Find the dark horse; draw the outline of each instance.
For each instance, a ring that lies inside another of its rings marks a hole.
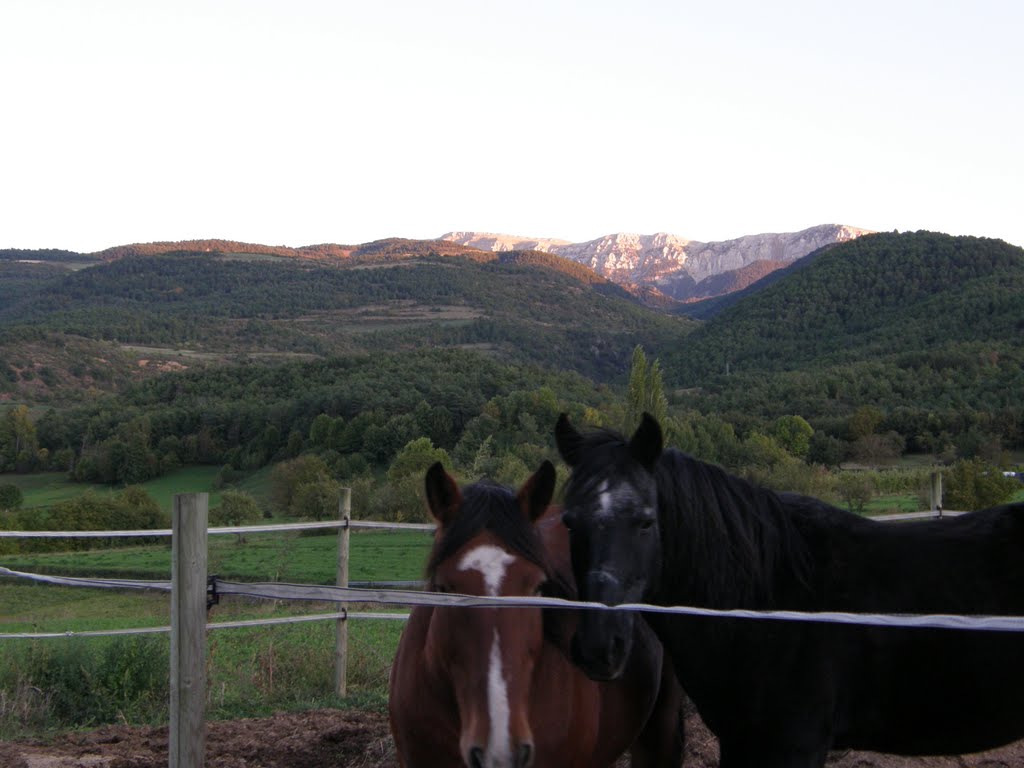
[[[613,604],[632,602],[728,609],[780,609],[811,612],[1024,615],[1024,504],[1010,504],[949,519],[897,524],[873,522],[809,497],[776,493],[750,484],[673,449],[663,451],[660,426],[647,414],[629,441],[609,432],[578,433],[563,414],[555,428],[559,452],[573,470],[566,490],[564,521],[570,529],[571,557],[581,599]],[[887,627],[646,613],[672,659],[680,681],[720,743],[722,768],[821,767],[830,748],[854,748],[901,754],[966,754],[1004,744],[1024,736],[1024,633]],[[573,644],[575,659],[596,679],[615,679],[629,650],[637,614],[626,611],[592,611],[582,615]]]
[[[567,654],[575,612],[558,609],[415,607],[403,635],[392,667],[389,701],[390,721],[400,763],[407,768],[534,768],[555,767],[597,768],[610,765],[631,745],[633,766],[679,766],[682,758],[682,692],[655,636],[640,622],[630,630],[631,652],[623,661],[623,674],[615,683],[596,683],[571,664]],[[461,489],[438,463],[426,472],[427,505],[439,524],[426,572],[431,591],[494,596],[574,596],[566,533],[558,508],[545,513],[554,488],[556,471],[548,461],[516,493],[485,481]]]

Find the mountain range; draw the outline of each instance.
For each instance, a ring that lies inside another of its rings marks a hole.
[[[440,236],[442,241],[490,251],[538,250],[561,256],[590,267],[601,276],[633,290],[647,303],[664,303],[661,297],[680,302],[690,302],[726,294],[742,289],[772,272],[826,246],[848,241],[869,233],[863,229],[839,224],[824,224],[793,233],[771,233],[751,235],[725,241],[702,242],[664,233],[645,235],[626,233],[611,234],[591,241],[575,243],[562,240],[529,238],[480,232],[450,232]]]
[[[422,400],[448,411],[454,431],[463,430],[489,399],[516,389],[550,386],[551,410],[562,399],[597,410],[616,396],[638,345],[661,364],[666,391],[677,412],[721,415],[743,435],[794,413],[837,439],[848,440],[847,421],[857,409],[869,405],[887,417],[881,430],[898,432],[913,451],[940,452],[951,442],[1024,448],[1024,351],[1024,250],[998,240],[919,232],[870,234],[827,245],[772,272],[746,289],[716,299],[702,320],[648,306],[583,262],[539,250],[487,251],[450,241],[383,240],[361,246],[320,246],[292,249],[219,241],[128,246],[102,255],[39,251],[0,251],[0,401],[67,409],[97,401],[96,412],[68,418],[77,425],[72,446],[83,444],[82,430],[148,413],[154,399],[168,404],[218,388],[226,376],[238,383],[220,413],[235,414],[236,402],[256,404],[244,418],[258,433],[270,418],[283,436],[323,411],[351,418],[374,411],[384,420],[406,415]],[[750,251],[785,256],[785,242],[812,241],[806,233],[778,237],[776,251],[754,237]],[[373,373],[389,360],[400,370],[408,359],[431,364],[430,373]],[[368,377],[357,393],[346,370],[356,366]],[[97,398],[132,394],[132,409]],[[210,403],[197,401],[194,423],[210,417]],[[483,370],[491,383],[482,388],[465,384]],[[712,258],[736,250],[721,247],[702,249]],[[750,258],[748,273],[773,259]],[[233,428],[225,427],[221,441],[233,445]],[[705,284],[728,276],[722,272],[702,278]],[[178,437],[196,433],[190,421]]]
[[[217,239],[140,243],[117,246],[87,254],[50,250],[0,250],[0,259],[40,260],[49,263],[76,262],[80,265],[172,253],[213,253],[298,259],[331,264],[354,265],[432,256],[460,256],[483,261],[513,258],[525,252],[548,253],[550,267],[560,258],[592,270],[595,275],[619,285],[649,307],[666,308],[728,295],[743,288],[821,248],[856,239],[870,231],[846,225],[825,224],[792,233],[763,233],[722,241],[703,242],[665,233],[649,235],[618,233],[583,242],[466,231],[447,233],[432,241],[390,238],[357,245],[327,243],[295,247],[272,246]]]

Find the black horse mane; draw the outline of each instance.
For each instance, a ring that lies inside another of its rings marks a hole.
[[[575,591],[566,580],[564,575],[555,571],[551,564],[542,541],[534,526],[524,515],[513,492],[509,488],[487,480],[482,480],[463,488],[463,498],[459,514],[440,534],[433,547],[426,569],[426,580],[430,589],[436,589],[435,579],[437,567],[482,531],[489,531],[516,553],[542,569],[547,580],[542,592],[547,596],[570,598],[575,597]]]
[[[684,601],[719,608],[769,606],[780,580],[806,586],[811,561],[804,542],[794,525],[789,502],[781,495],[731,475],[718,466],[704,462],[674,448],[663,450],[654,468],[662,549],[662,570],[654,590],[672,602]],[[619,433],[609,430],[595,430],[586,435],[581,463],[574,467],[572,483],[585,488],[608,478],[608,467],[614,467],[619,479],[638,485],[645,470],[628,456],[628,444]]]
[[[671,568],[672,563],[689,563],[690,567],[672,570],[678,579],[680,573],[689,574],[684,589],[697,601],[721,608],[771,606],[776,589],[783,581],[793,585],[807,585],[810,557],[804,541],[794,523],[793,511],[785,498],[772,491],[731,475],[718,466],[704,462],[675,449],[667,449],[655,466],[663,552],[671,554],[663,562]]]

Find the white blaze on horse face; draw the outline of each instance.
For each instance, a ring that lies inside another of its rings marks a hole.
[[[496,765],[504,765],[503,760],[511,760],[510,711],[506,682],[503,673],[499,634],[495,627],[490,654],[490,662],[488,674],[488,697],[490,724],[490,735],[488,749],[489,761]]]
[[[490,652],[487,682],[490,729],[486,766],[510,764],[511,756],[510,709],[506,682],[503,673],[500,638],[499,632],[495,626]],[[463,556],[458,565],[459,570],[478,570],[483,577],[486,591],[489,596],[497,596],[505,577],[508,566],[515,561],[515,557],[499,547],[491,545],[482,545],[471,550]]]
[[[609,484],[607,480],[603,480],[598,489],[599,497],[599,516],[608,517],[612,516],[613,506],[613,498],[609,488]]]
[[[477,570],[482,574],[488,596],[497,596],[504,580],[507,567],[515,561],[514,557],[501,548],[491,545],[482,545],[471,550],[463,556],[458,565],[458,570]]]

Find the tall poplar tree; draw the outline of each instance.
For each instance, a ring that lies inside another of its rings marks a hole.
[[[637,345],[633,351],[627,398],[627,422],[625,429],[629,434],[639,425],[643,412],[649,413],[664,426],[667,416],[667,401],[664,391],[660,362],[656,359],[649,362],[641,345]]]

